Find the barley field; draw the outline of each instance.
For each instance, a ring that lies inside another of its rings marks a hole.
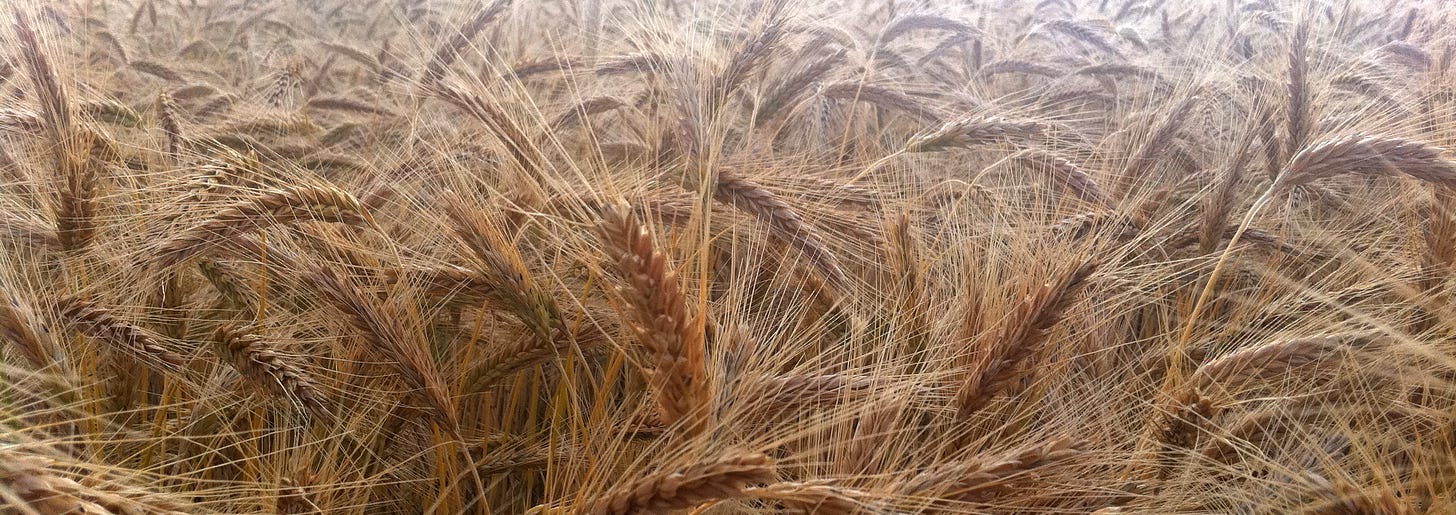
[[[0,7],[0,514],[316,513],[747,514],[1456,514],[1456,154],[1455,5],[1440,1],[1250,0],[16,0]]]

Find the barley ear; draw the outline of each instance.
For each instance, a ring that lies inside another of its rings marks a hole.
[[[700,431],[710,398],[705,376],[703,324],[694,307],[682,291],[676,275],[663,252],[656,248],[651,233],[637,221],[629,206],[619,205],[607,210],[599,232],[607,254],[627,285],[620,290],[636,314],[635,333],[649,354],[649,382],[655,393],[663,423],[682,423],[689,434]]]

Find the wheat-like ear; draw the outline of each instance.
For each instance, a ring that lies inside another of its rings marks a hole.
[[[1153,129],[1146,140],[1142,144],[1131,158],[1124,176],[1122,178],[1125,184],[1131,181],[1140,179],[1171,147],[1178,130],[1191,112],[1193,107],[1201,98],[1191,95],[1186,97],[1170,108],[1168,113]]]
[[[101,40],[114,56],[123,65],[128,64],[130,60],[127,49],[117,36],[111,32],[106,30],[95,32],[96,37]]]
[[[30,184],[28,175],[22,171],[19,163],[10,152],[0,149],[0,179],[4,180],[15,188],[15,193],[22,198],[30,198],[35,196],[33,185]]]
[[[559,310],[551,296],[538,285],[519,252],[502,229],[501,222],[471,205],[463,197],[448,191],[444,196],[444,210],[456,238],[469,249],[480,272],[491,282],[498,297],[505,302],[507,308],[529,328],[542,343],[555,339],[561,320]]]
[[[512,5],[513,0],[498,0],[483,7],[470,19],[438,46],[423,72],[421,83],[431,85],[435,83],[443,76],[446,69],[458,58],[461,51],[470,44],[471,40]]]
[[[1322,363],[1333,355],[1344,350],[1355,350],[1370,349],[1380,345],[1385,341],[1372,333],[1356,333],[1344,335],[1296,338],[1241,349],[1204,364],[1195,371],[1189,382],[1191,388],[1208,389],[1216,385],[1232,390],[1239,386],[1261,378],[1275,376],[1294,368]]]
[[[68,142],[58,147],[63,185],[57,192],[55,212],[57,231],[63,249],[73,251],[87,247],[95,238],[97,229],[97,199],[103,158],[115,156],[108,151],[110,143],[103,140],[101,136],[89,130],[79,130],[72,133]]]
[[[68,297],[58,302],[58,312],[61,319],[89,337],[105,343],[134,358],[161,368],[180,367],[186,363],[186,359],[165,346],[150,332],[116,318],[110,310],[80,298]]]
[[[607,210],[599,232],[608,256],[628,286],[621,291],[635,312],[637,321],[634,327],[639,340],[649,352],[649,382],[654,391],[663,422],[667,424],[684,424],[684,433],[691,434],[701,431],[709,400],[704,358],[704,327],[701,317],[682,291],[676,275],[663,252],[656,248],[651,234],[636,219],[629,206],[619,205]]]
[[[678,470],[661,470],[625,483],[604,496],[594,500],[584,512],[593,515],[626,515],[640,513],[660,513],[692,507],[707,501],[744,497],[750,495],[744,490],[746,485],[769,482],[772,477],[772,461],[763,454],[738,452],[725,454],[711,461],[706,461]]]
[[[174,53],[179,56],[186,56],[195,54],[202,55],[216,55],[219,53],[215,46],[208,40],[201,38],[197,38],[182,46]]]
[[[380,299],[367,295],[353,282],[342,278],[331,268],[321,265],[308,274],[308,278],[320,293],[333,304],[338,311],[345,315],[348,323],[361,333],[374,348],[390,358],[389,362],[403,380],[424,403],[439,426],[458,439],[460,435],[460,422],[450,392],[426,346],[407,327],[409,321],[406,315]]]
[[[569,71],[582,65],[578,60],[556,55],[547,57],[532,59],[514,63],[509,70],[501,74],[501,79],[522,81],[536,75],[552,72]]]
[[[197,268],[204,278],[221,296],[219,300],[223,305],[250,313],[255,313],[257,309],[258,295],[252,285],[248,285],[236,270],[222,263],[208,259],[198,259]],[[273,256],[268,256],[269,261],[273,261]]]
[[[169,82],[179,83],[186,82],[186,80],[181,73],[167,66],[157,62],[148,60],[132,60],[127,64],[133,69],[140,72],[160,78]]]
[[[1421,236],[1425,247],[1420,256],[1420,266],[1423,273],[1419,283],[1422,289],[1440,296],[1446,279],[1450,276],[1456,263],[1456,213],[1451,212],[1456,203],[1456,191],[1443,188],[1435,193],[1433,199],[1421,207],[1425,219],[1421,224]]]
[[[354,47],[342,42],[321,42],[320,45],[330,51],[336,53],[367,67],[372,71],[378,72],[381,67],[379,60],[374,56],[360,49]]]
[[[1378,102],[1381,106],[1398,112],[1403,112],[1407,111],[1403,102],[1395,91],[1379,79],[1356,71],[1351,71],[1337,76],[1330,80],[1332,86],[1354,93]]]
[[[823,244],[818,233],[801,220],[797,212],[771,192],[747,179],[720,169],[716,175],[714,198],[722,202],[750,212],[770,227],[773,234],[787,242],[800,252],[837,288],[848,286],[848,278],[835,255]]]
[[[1311,411],[1326,411],[1325,407],[1291,410],[1280,404],[1278,407],[1263,409],[1244,415],[1230,422],[1221,423],[1221,431],[1199,447],[1199,455],[1215,463],[1225,464],[1235,462],[1240,454],[1239,447],[1262,442],[1283,432],[1282,419],[1299,419],[1305,417]],[[1203,420],[1218,413],[1212,409],[1208,409]],[[1172,466],[1171,460],[1165,466]]]
[[[599,96],[584,99],[556,117],[550,124],[552,130],[558,131],[573,127],[585,119],[593,115],[606,112],[626,106],[626,102],[618,98],[610,96]]]
[[[131,128],[135,128],[141,125],[141,116],[132,108],[114,99],[109,98],[104,100],[83,102],[78,106],[80,113],[86,118],[92,118],[107,123]]]
[[[1135,77],[1154,80],[1163,83],[1163,78],[1153,69],[1136,65],[1121,63],[1101,63],[1080,68],[1072,74],[1093,77]]]
[[[761,125],[779,118],[781,112],[797,103],[812,86],[821,80],[843,61],[847,52],[841,48],[817,59],[808,66],[794,72],[772,86],[767,94],[757,102],[756,123]]]
[[[972,372],[957,394],[957,409],[961,417],[968,417],[982,408],[997,394],[1011,386],[1021,369],[1020,362],[1035,353],[1046,340],[1054,326],[1061,321],[1063,315],[1096,267],[1095,263],[1087,262],[1073,268],[1028,293],[992,340],[981,346],[983,354],[976,369]]]
[[[1442,150],[1423,142],[1399,138],[1353,135],[1322,140],[1296,153],[1280,174],[1273,187],[1277,191],[1282,191],[1317,180],[1343,174],[1384,175],[1403,173],[1419,180],[1449,188],[1456,188],[1456,163],[1442,157]]]
[[[1018,449],[1000,457],[983,458],[964,461],[953,461],[933,466],[908,479],[894,485],[893,490],[902,495],[964,501],[982,501],[1015,486],[1017,481],[1035,479],[1034,470],[1058,463],[1082,455],[1088,443],[1062,435]]]
[[[916,30],[937,30],[951,32],[958,35],[979,35],[979,31],[966,23],[941,15],[923,13],[902,16],[887,24],[880,34],[879,41],[881,45],[887,45],[902,36]]]
[[[490,434],[485,437],[480,445],[472,446],[471,452],[482,457],[474,459],[482,475],[541,468],[555,462],[568,462],[576,457],[579,451],[564,445],[539,442],[530,442],[516,435]]]
[[[513,341],[501,342],[475,363],[471,364],[469,369],[464,375],[465,393],[477,393],[497,384],[515,373],[565,354],[571,350],[572,339],[562,330],[554,329],[545,340],[539,337],[517,339]]]
[[[1387,489],[1371,491],[1361,489],[1348,483],[1340,482],[1332,484],[1322,478],[1318,478],[1319,487],[1315,490],[1320,499],[1301,512],[1306,515],[1405,515],[1417,513],[1411,506],[1403,503],[1395,493]]]
[[[1308,22],[1301,22],[1295,29],[1290,41],[1288,56],[1288,78],[1286,86],[1288,98],[1285,148],[1290,152],[1303,147],[1309,135],[1312,119],[1308,78],[1308,63],[1306,55],[1309,27]]]
[[[619,56],[604,58],[597,62],[593,70],[596,75],[605,77],[634,72],[640,72],[653,73],[666,67],[668,59],[661,55],[653,53],[635,53]]]
[[[313,474],[301,470],[292,477],[284,477],[279,479],[279,488],[276,505],[276,512],[280,515],[300,515],[320,513],[322,510],[314,499],[315,495],[310,490],[314,478]]]
[[[718,72],[710,85],[709,99],[714,102],[723,102],[753,73],[764,66],[777,45],[787,33],[783,19],[778,16],[777,12],[785,3],[781,0],[769,0],[773,12],[768,14],[769,20],[736,48],[726,63]]]
[[[1234,195],[1245,170],[1253,156],[1254,137],[1258,134],[1256,125],[1246,127],[1243,136],[1233,150],[1234,154],[1226,167],[1221,170],[1213,190],[1204,202],[1199,237],[1200,251],[1204,253],[1212,252],[1225,233],[1235,200]],[[1267,121],[1267,115],[1261,119]]]
[[[55,459],[15,444],[0,447],[0,504],[19,513],[50,514],[91,514],[128,513],[164,515],[177,515],[194,512],[195,507],[180,505],[173,501],[148,497],[155,495],[139,488],[116,484],[104,478],[107,474],[103,471],[90,471],[94,474],[84,484],[68,477],[73,473]]]
[[[836,485],[828,481],[800,481],[798,482],[782,482],[743,490],[746,495],[753,498],[775,501],[806,514],[825,515],[859,515],[876,512],[865,500],[873,497],[871,493],[853,488]]]
[[[155,29],[157,18],[154,4],[154,0],[148,0],[138,3],[128,23],[128,34],[135,35],[143,19],[150,18],[151,25]]]
[[[1046,21],[1042,26],[1083,42],[1111,55],[1121,57],[1120,53],[1116,47],[1110,40],[1087,24],[1078,21],[1066,19]]]
[[[1364,349],[1379,345],[1382,341],[1375,334],[1357,333],[1348,335],[1290,339],[1242,349],[1206,363],[1195,370],[1190,379],[1172,394],[1171,403],[1156,429],[1163,453],[1158,470],[1158,478],[1167,478],[1178,457],[1173,451],[1197,448],[1207,423],[1223,411],[1224,403],[1208,396],[1216,393],[1235,391],[1250,382],[1267,377],[1275,377],[1295,368],[1321,364],[1334,354],[1347,349]]]
[[[958,147],[967,147],[1035,137],[1041,135],[1047,126],[1039,122],[1009,120],[999,117],[969,117],[946,123],[934,130],[923,133],[912,138],[904,147],[906,152],[932,152]]]
[[[295,92],[302,83],[301,70],[299,66],[292,64],[287,64],[271,73],[272,80],[264,94],[267,106],[277,109],[293,110],[293,101],[297,96]]]
[[[254,327],[226,324],[216,328],[212,340],[216,354],[256,386],[271,394],[288,398],[300,404],[312,414],[322,414],[325,407],[323,397],[315,386],[309,374],[289,357],[277,351],[276,344],[257,334]]]
[[[47,250],[61,248],[61,241],[56,231],[50,227],[48,223],[12,213],[0,213],[0,235],[11,245]]]
[[[500,223],[469,204],[457,194],[449,191],[445,196],[444,210],[451,223],[454,234],[470,251],[475,260],[474,265],[491,285],[493,297],[502,301],[506,308],[531,330],[531,337],[514,339],[494,347],[465,373],[466,393],[480,392],[519,371],[569,352],[574,344],[582,343],[564,323],[555,299],[536,282],[520,254],[500,228]]]
[[[365,127],[364,124],[352,122],[343,122],[329,129],[318,137],[318,142],[321,147],[332,147],[345,142],[357,134]]]
[[[1205,429],[1205,425],[1221,412],[1221,407],[1195,389],[1183,389],[1176,393],[1167,412],[1162,415],[1160,425],[1156,427],[1158,443],[1162,446],[1157,472],[1158,479],[1167,479],[1180,458],[1175,452],[1196,448]]]
[[[307,117],[300,114],[289,114],[283,115],[265,114],[265,115],[244,119],[229,123],[220,129],[222,135],[238,135],[264,137],[277,137],[295,135],[311,135],[322,131],[322,128],[315,124]]]
[[[21,60],[27,69],[40,104],[46,130],[59,171],[61,185],[56,193],[54,211],[58,238],[64,250],[73,251],[86,247],[95,236],[95,199],[98,187],[97,164],[92,154],[99,142],[100,136],[73,126],[74,107],[69,100],[67,92],[57,77],[38,37],[23,14],[17,10],[15,14],[17,36],[21,45]]]
[[[165,151],[171,155],[176,155],[182,136],[178,117],[180,110],[169,93],[163,92],[157,96],[156,107],[158,124],[166,138]]]
[[[11,343],[35,370],[43,370],[56,365],[64,365],[64,355],[49,333],[40,326],[36,313],[9,286],[0,283],[0,295],[5,296],[0,301],[0,339]]]
[[[750,379],[752,385],[741,394],[766,407],[759,415],[774,415],[789,411],[798,411],[819,406],[828,406],[851,401],[870,399],[878,380],[873,376],[848,374],[785,374]],[[916,395],[936,393],[929,388],[917,388]]]
[[[69,137],[72,126],[72,106],[68,99],[67,92],[58,79],[37,35],[31,28],[25,15],[18,10],[15,13],[15,27],[21,47],[20,60],[27,70],[37,95],[50,137],[58,146]]]
[[[250,231],[257,231],[276,225],[307,221],[341,223],[361,227],[371,227],[372,223],[359,202],[348,192],[329,186],[287,186],[229,206],[203,221],[161,243],[159,251],[153,258],[153,264],[159,267],[168,267],[222,243],[227,243]]]
[[[36,456],[20,456],[10,451],[5,451],[5,460],[0,463],[0,499],[8,506],[22,513],[45,514],[80,513],[110,513],[105,508],[83,497],[84,488],[71,480],[54,475],[48,468],[51,460]]]
[[[1402,41],[1393,41],[1380,47],[1378,51],[1418,71],[1424,71],[1430,68],[1434,63],[1429,53],[1422,49],[1410,43]]]
[[[205,119],[223,113],[231,108],[238,98],[230,94],[223,94],[207,102],[193,111],[194,116],[200,119]]]
[[[966,56],[971,62],[968,70],[973,72],[979,69],[982,63],[981,54],[984,34],[952,34],[945,38],[915,61],[917,66],[925,66],[944,55],[953,49],[964,48],[964,44],[968,42],[972,43],[971,47]]]
[[[1007,59],[988,63],[978,69],[975,76],[983,82],[1001,74],[1014,73],[1032,75],[1055,78],[1064,75],[1064,70],[1052,66],[1023,60]]]
[[[870,187],[854,184],[847,180],[806,175],[792,179],[791,184],[804,190],[794,192],[803,196],[807,199],[838,204],[852,205],[872,211],[876,210],[882,205],[882,201],[891,195]]]
[[[1035,150],[1027,150],[1018,154],[1017,159],[1028,164],[1043,168],[1049,172],[1054,181],[1083,201],[1105,207],[1111,207],[1109,201],[1089,172],[1067,160],[1050,152]]]
[[[541,154],[539,146],[532,142],[515,117],[502,110],[496,103],[458,88],[436,83],[430,89],[437,97],[474,117],[486,126],[505,146],[519,166],[529,173],[536,174],[542,170],[544,158]]]
[[[385,271],[386,278],[391,284],[404,281],[419,285],[425,294],[440,297],[462,296],[474,300],[486,299],[498,294],[495,284],[481,273],[465,268],[453,266],[406,269],[402,271],[393,269]]]
[[[321,110],[328,110],[386,116],[394,116],[392,112],[374,105],[351,97],[339,96],[317,97],[309,99],[305,106],[310,109]]]
[[[819,94],[825,98],[863,102],[882,108],[903,113],[924,122],[939,123],[941,119],[933,109],[899,90],[877,84],[870,84],[857,81],[844,81],[827,85],[820,90]]]
[[[901,350],[908,355],[918,355],[927,351],[927,334],[931,323],[932,309],[931,292],[926,290],[928,282],[923,269],[922,242],[908,212],[902,212],[885,224],[885,236],[887,251],[887,270],[889,274],[889,284],[902,299],[897,308],[896,315],[905,341]]]

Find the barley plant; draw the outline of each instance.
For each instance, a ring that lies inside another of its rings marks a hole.
[[[1456,8],[1442,0],[605,0],[15,0],[0,8],[0,513],[289,513],[775,514],[1058,513],[1416,514],[1456,512],[1456,161]]]

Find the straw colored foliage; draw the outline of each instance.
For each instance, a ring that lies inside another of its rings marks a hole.
[[[973,0],[249,0],[15,0],[0,7],[0,513],[567,513],[571,514],[1238,513],[1451,513],[1456,510],[1456,193],[1456,10],[1438,0]]]

